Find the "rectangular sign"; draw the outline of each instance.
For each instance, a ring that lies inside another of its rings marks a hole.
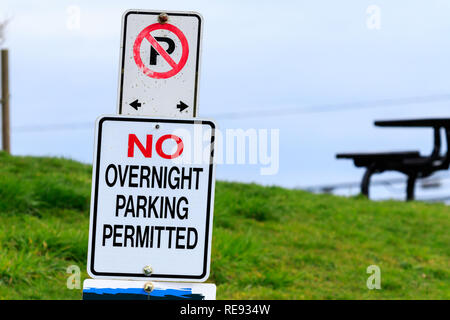
[[[115,280],[106,280],[88,279],[83,282],[83,300],[216,300],[216,287],[214,284],[186,283],[162,282],[137,281]]]
[[[123,14],[120,59],[120,65],[118,101],[118,114],[131,115],[159,116],[175,118],[191,118],[197,116],[198,92],[202,29],[202,18],[200,14],[195,12],[186,12],[129,10]]]
[[[209,120],[185,119],[159,119],[139,117],[111,116],[104,116],[97,119],[91,202],[90,231],[88,261],[88,273],[93,278],[114,278],[166,280],[173,281],[205,281],[209,274],[215,177],[213,159],[215,124]]]

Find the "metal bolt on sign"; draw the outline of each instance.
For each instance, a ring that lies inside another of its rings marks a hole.
[[[158,21],[160,24],[164,24],[164,23],[168,22],[169,17],[168,16],[166,13],[161,13],[158,17]]]
[[[154,284],[151,282],[146,282],[144,285],[144,291],[148,293],[152,292],[154,289]]]
[[[145,266],[143,269],[143,271],[146,276],[150,276],[153,272],[153,270],[151,266]]]

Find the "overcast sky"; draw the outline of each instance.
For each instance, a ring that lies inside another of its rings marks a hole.
[[[429,130],[374,128],[373,121],[378,119],[450,116],[450,2],[446,0],[413,1],[409,0],[385,1],[346,0],[342,1],[121,1],[19,1],[3,0],[0,5],[0,14],[12,17],[7,34],[11,58],[12,150],[13,154],[65,156],[88,163],[92,161],[93,145],[93,129],[90,125],[99,114],[114,114],[116,110],[121,17],[125,9],[187,10],[200,12],[205,19],[201,71],[199,117],[214,117],[221,128],[280,128],[280,170],[276,176],[260,176],[258,166],[240,166],[222,165],[217,168],[217,179],[274,184],[291,187],[360,180],[362,172],[354,168],[351,161],[335,161],[335,152],[365,150],[419,150],[427,154],[431,149],[432,136]],[[80,9],[80,28],[68,27],[71,5]],[[31,131],[30,126],[55,128],[58,124],[88,124],[68,127],[63,130]],[[375,5],[379,13],[379,24],[374,27],[371,8]],[[230,113],[243,115],[230,118]]]

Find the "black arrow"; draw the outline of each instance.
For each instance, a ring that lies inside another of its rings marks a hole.
[[[131,103],[130,102],[130,106],[134,108],[136,110],[138,110],[139,107],[141,107],[141,103],[138,102],[138,99],[137,99]]]
[[[177,107],[180,111],[181,112],[182,112],[189,107],[189,106],[184,103],[185,102],[180,101],[180,102],[177,106]]]

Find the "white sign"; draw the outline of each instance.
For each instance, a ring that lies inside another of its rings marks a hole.
[[[83,282],[83,300],[171,300],[216,300],[216,286],[213,284],[160,282],[137,281],[115,280],[106,280],[88,279]]]
[[[186,119],[159,119],[139,117],[111,116],[103,116],[97,120],[91,203],[90,230],[88,261],[88,273],[93,278],[114,278],[166,280],[173,281],[205,281],[209,274],[215,176],[214,175],[213,151],[215,124],[208,120]],[[199,160],[200,153],[204,157]]]
[[[118,101],[118,114],[133,115],[160,116],[175,118],[190,118],[197,117],[198,91],[202,28],[202,18],[200,14],[193,12],[173,12],[167,11],[160,18],[161,12],[134,10],[129,10],[123,15],[122,28],[122,36],[120,56],[120,65]]]

